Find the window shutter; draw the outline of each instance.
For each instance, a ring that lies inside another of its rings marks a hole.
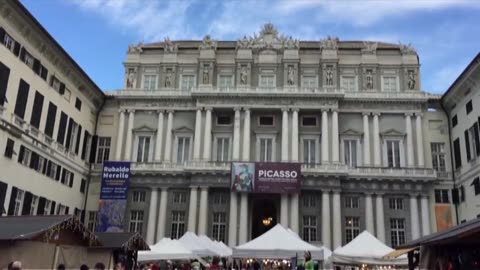
[[[20,49],[20,45],[19,43],[15,41],[13,53],[14,53],[14,55],[18,57],[19,55]]]
[[[26,192],[25,195],[23,202],[22,213],[22,215],[29,215],[30,213],[32,198],[32,193],[28,192]]]
[[[460,168],[462,165],[461,155],[460,148],[460,139],[458,138],[454,140],[454,149],[455,167],[456,169]]]
[[[458,204],[459,202],[459,198],[458,189],[456,188],[454,188],[451,190],[452,194],[452,201],[454,204]]]
[[[10,70],[7,66],[0,62],[0,106],[3,106],[6,100],[6,94],[8,83],[10,72]]]
[[[98,136],[96,135],[95,134],[92,138],[91,146],[90,159],[90,163],[95,163],[96,158],[97,146]]]
[[[17,98],[14,110],[14,114],[23,119],[25,114],[26,107],[30,85],[27,83],[22,79],[20,79],[20,82],[17,95]]]
[[[41,67],[40,61],[38,59],[34,59],[33,68],[32,68],[34,72],[38,75],[40,75]]]
[[[61,166],[57,165],[56,176],[55,175],[55,180],[58,181],[60,180],[61,172]]]
[[[50,161],[46,159],[45,159],[42,172],[44,174],[46,174],[47,170],[47,166]]]
[[[49,104],[48,111],[45,128],[45,134],[49,136],[51,138],[53,137],[53,133],[54,129],[56,116],[57,110],[57,106],[50,102]]]
[[[35,94],[34,102],[32,110],[31,121],[30,119],[30,124],[38,129],[39,128],[42,111],[43,108],[44,96],[37,91]]]
[[[82,126],[80,125],[78,126],[77,135],[75,149],[75,154],[77,154],[78,156],[79,151],[81,136]]]
[[[12,189],[10,199],[9,206],[7,214],[11,216],[12,215],[14,214],[15,206],[15,202],[18,190],[16,187],[12,187]]]
[[[70,119],[68,124],[67,135],[65,146],[68,150],[69,148],[71,143],[75,143],[71,141],[72,128],[75,121],[71,118]]]
[[[43,80],[47,81],[48,71],[48,70],[45,66],[41,65],[41,72],[40,76]]]
[[[13,155],[14,145],[14,141],[9,138],[8,137],[4,156],[11,159]]]
[[[18,158],[18,162],[22,162],[24,154],[24,150],[25,151],[23,144],[22,146],[21,144]]]
[[[73,185],[74,180],[74,176],[73,172],[71,172],[69,182],[69,187],[71,188]]]
[[[51,202],[50,215],[54,215],[55,213],[56,202],[54,201]]]
[[[3,216],[4,212],[6,214],[4,209],[6,193],[8,185],[7,184],[0,181],[0,216]]]
[[[65,93],[65,84],[64,83],[60,83],[59,93],[62,95]]]
[[[86,129],[84,132],[84,134],[83,143],[81,155],[81,159],[84,160],[85,160],[87,151],[89,150],[87,149],[86,148],[87,145],[88,139],[90,136],[90,135]]]
[[[20,58],[22,61],[23,63],[25,60],[25,56],[26,50],[23,46],[20,50]]]
[[[66,174],[66,170],[65,167],[62,171],[61,176],[61,182],[66,182],[66,178],[65,180]]]
[[[69,214],[69,208],[67,205],[65,208],[65,213],[63,214]]]
[[[471,160],[470,145],[469,138],[468,129],[464,131],[465,141],[466,153],[467,157],[467,161],[470,161]]]
[[[32,151],[30,161],[29,167],[32,169],[36,168],[35,167],[36,159],[38,160],[38,156],[37,153]]]
[[[5,35],[5,31],[1,26],[0,28],[0,41],[3,42]]]
[[[480,139],[478,125],[479,125],[477,121],[474,125],[474,136],[476,151],[477,156],[479,156],[480,154]]]
[[[67,125],[68,116],[63,112],[61,112],[59,127],[57,135],[57,142],[63,145],[64,145],[65,137],[65,132]]]
[[[480,178],[478,177],[476,177],[471,184],[471,187],[473,184],[474,188],[475,195],[478,195],[480,192]]]
[[[35,214],[39,215],[43,215],[45,214],[44,209],[45,211],[44,207],[45,209],[46,199],[44,197],[40,197],[38,202],[37,213]]]

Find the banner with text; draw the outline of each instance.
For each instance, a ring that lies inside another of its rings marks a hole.
[[[103,166],[99,205],[99,210],[97,216],[97,221],[96,232],[124,232],[124,224],[127,202],[130,173],[130,162],[105,161]]]
[[[265,193],[295,193],[299,192],[300,188],[301,166],[300,163],[282,163],[260,162],[233,162],[231,169],[231,190],[238,192]]]

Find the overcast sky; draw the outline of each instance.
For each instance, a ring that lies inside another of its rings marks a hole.
[[[420,0],[320,1],[300,0],[266,1],[238,0],[230,1],[198,0],[164,0],[160,1],[148,0],[20,0],[29,10],[103,90],[117,90],[122,87],[124,70],[122,65],[128,45],[132,43],[162,41],[167,36],[173,39],[200,39],[206,34],[210,34],[214,39],[227,40],[234,40],[257,33],[265,22],[271,22],[277,27],[280,33],[302,40],[320,40],[328,35],[337,36],[341,40],[367,40],[411,44],[417,49],[421,64],[422,90],[435,93],[443,93],[480,50],[480,0]]]

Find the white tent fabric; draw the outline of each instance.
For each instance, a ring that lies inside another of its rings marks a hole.
[[[233,248],[233,252],[232,256],[235,258],[247,258],[270,259],[289,259],[293,257],[303,257],[305,251],[310,251],[313,259],[323,259],[323,253],[321,248],[312,245],[300,239],[298,235],[293,232],[285,229],[282,225],[278,224],[268,231],[260,236],[242,245]]]
[[[225,250],[220,246],[205,235],[201,235],[199,236],[198,236],[202,244],[208,248],[210,250],[211,250],[217,254],[217,256],[224,257],[228,256],[229,255],[225,255]]]
[[[192,259],[197,257],[186,247],[180,241],[176,240],[172,240],[168,238],[162,238],[159,242],[155,244],[150,246],[151,251],[138,251],[138,261],[146,261],[169,260],[175,260]]]
[[[367,231],[364,231],[347,244],[334,250],[331,259],[334,264],[342,264],[355,265],[362,264],[385,265],[407,265],[408,261],[405,255],[394,259],[385,259],[382,257],[394,250],[384,244]]]
[[[203,240],[193,232],[187,232],[178,240],[181,242],[188,248],[191,252],[200,257],[206,257],[221,256],[215,252],[212,247],[209,247],[207,243],[206,245],[204,240]]]
[[[232,249],[222,242],[220,241],[215,241],[215,242],[218,246],[224,250],[225,257],[228,257],[232,255]]]

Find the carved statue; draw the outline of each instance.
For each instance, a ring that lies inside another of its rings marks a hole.
[[[248,80],[248,77],[247,66],[242,66],[241,68],[241,72],[240,81],[241,85],[246,85]]]
[[[287,84],[291,86],[295,84],[294,75],[295,71],[294,73],[294,67],[290,65],[291,66],[288,66],[287,83]]]
[[[373,74],[372,69],[371,71],[370,69],[366,71],[366,89],[368,90],[372,90],[373,88]]]
[[[414,90],[416,82],[415,77],[414,71],[413,70],[409,70],[408,73],[408,89],[410,90]]]
[[[237,41],[237,48],[240,49],[245,49],[249,48],[251,44],[251,40],[245,36],[242,39],[238,40]]]
[[[167,69],[167,71],[165,77],[165,87],[168,88],[172,87],[172,71],[171,69]]]
[[[326,85],[328,86],[332,86],[333,84],[333,71],[332,66],[327,66],[326,73]]]
[[[320,41],[320,48],[323,49],[327,49],[334,50],[338,49],[338,45],[339,41],[338,37],[327,36],[327,38]]]
[[[285,48],[288,49],[299,49],[299,41],[295,39],[294,39],[290,36],[285,42]]]
[[[400,50],[402,54],[416,54],[416,51],[414,47],[409,43],[410,44],[405,44],[399,43]]]
[[[166,37],[164,41],[164,52],[167,53],[174,53],[176,52],[178,48],[177,45],[172,42],[169,38],[170,37]]]
[[[203,38],[202,43],[200,46],[200,49],[211,49],[215,50],[217,46],[217,42],[216,41],[212,39],[210,35],[207,35]]]
[[[203,81],[202,79],[203,84],[209,84],[209,70],[208,66],[204,66],[203,71]]]
[[[274,35],[274,36],[278,35],[278,32],[275,27],[272,23],[268,23],[264,25],[263,28],[260,33],[262,36],[267,35]]]
[[[143,51],[142,46],[143,48],[143,42],[139,42],[137,45],[131,44],[128,46],[128,50],[127,53],[142,53]]]
[[[129,68],[127,69],[126,80],[126,88],[134,88],[136,85],[136,68]]]
[[[376,42],[363,42],[364,47],[363,47],[361,51],[362,53],[371,54],[375,54],[378,46],[378,43]]]

